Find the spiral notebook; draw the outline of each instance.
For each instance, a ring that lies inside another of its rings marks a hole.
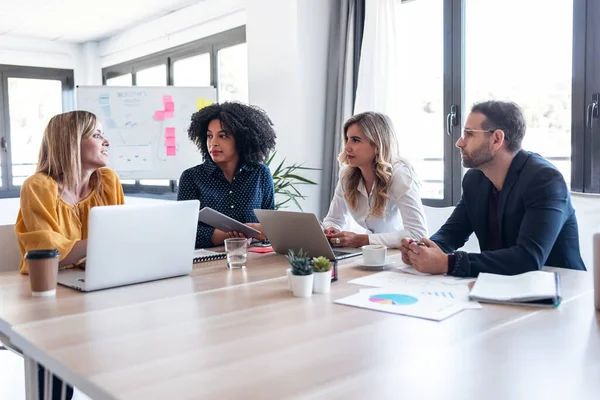
[[[193,263],[198,263],[211,261],[221,259],[226,259],[226,252],[216,252],[203,249],[195,249],[194,254]]]

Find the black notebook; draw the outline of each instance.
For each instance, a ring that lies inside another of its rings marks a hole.
[[[471,300],[494,303],[531,306],[554,307],[558,307],[562,299],[560,292],[560,279],[559,274],[555,272],[537,271],[533,271],[525,273],[511,276],[484,273],[480,273],[470,293]]]
[[[221,259],[226,259],[226,252],[216,252],[203,249],[196,249],[194,253],[193,263],[198,263],[216,260]]]

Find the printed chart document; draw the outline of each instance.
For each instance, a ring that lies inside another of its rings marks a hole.
[[[485,273],[480,273],[474,286],[470,294],[471,299],[484,302],[519,305],[539,306],[546,307],[558,307],[562,299],[560,292],[560,281],[558,273],[554,272],[540,271],[533,271],[522,274],[509,276]]]
[[[474,309],[478,309],[482,308],[478,302],[472,301],[469,297],[469,289],[466,284],[473,279],[464,279],[447,276],[437,275],[431,275],[423,276],[395,271],[384,271],[349,281],[349,283],[366,286],[385,288],[391,288],[401,291],[410,291],[419,293],[420,295],[447,298],[462,302],[465,308]]]
[[[374,289],[363,289],[353,295],[333,301],[338,304],[403,315],[438,321],[442,320],[465,309],[464,302],[457,301],[449,298],[444,298],[426,295],[416,292],[386,288],[378,288]]]

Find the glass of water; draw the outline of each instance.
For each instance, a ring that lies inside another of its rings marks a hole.
[[[229,269],[240,268],[245,268],[246,266],[248,243],[248,239],[242,238],[229,238],[224,240],[225,249],[227,257],[227,264]]]

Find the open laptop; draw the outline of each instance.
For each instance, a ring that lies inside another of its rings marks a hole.
[[[323,256],[331,260],[337,260],[360,255],[362,253],[361,249],[349,248],[332,248],[329,241],[324,233],[320,223],[314,214],[310,213],[269,210],[254,209],[261,226],[276,252],[282,254],[287,254],[289,249],[297,250],[301,248],[308,253],[309,256],[314,257]]]
[[[192,270],[199,208],[199,200],[171,201],[162,204],[103,206],[91,208],[89,216],[87,254],[84,271],[68,269],[58,272],[58,283],[83,291],[90,291],[178,276],[189,274]]]

